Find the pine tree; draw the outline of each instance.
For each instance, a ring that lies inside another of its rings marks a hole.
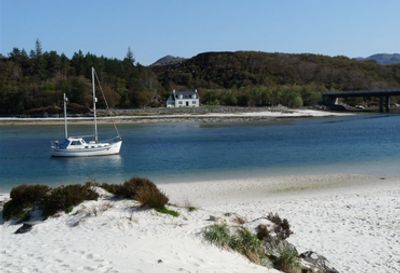
[[[134,65],[135,61],[134,56],[132,52],[130,47],[128,47],[128,50],[126,56],[124,60],[125,60],[131,64]]]
[[[40,57],[43,53],[42,50],[41,41],[40,43],[39,39],[36,39],[35,44],[35,53],[36,57]]]

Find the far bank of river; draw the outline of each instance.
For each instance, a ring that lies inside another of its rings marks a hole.
[[[214,122],[231,121],[246,121],[269,120],[287,118],[323,117],[336,116],[343,116],[354,115],[354,113],[335,112],[303,109],[283,109],[277,108],[262,110],[264,109],[259,109],[255,112],[254,109],[247,109],[251,111],[242,111],[245,110],[241,108],[234,111],[220,112],[189,111],[167,112],[161,112],[157,114],[153,112],[141,112],[128,115],[120,115],[124,112],[118,111],[117,115],[110,117],[102,116],[98,117],[99,123],[107,124],[112,122],[113,120],[118,123],[134,123],[167,122],[188,121],[186,120],[199,121],[210,121]],[[54,125],[61,124],[65,121],[63,117],[49,117],[45,118],[23,117],[2,117],[0,120],[0,125]],[[76,124],[92,124],[92,117],[82,116],[84,117],[68,117],[68,122]]]

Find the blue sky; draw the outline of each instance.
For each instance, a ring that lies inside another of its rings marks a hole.
[[[350,57],[367,56],[376,53],[385,52],[389,53],[400,52],[400,0],[273,0],[136,0],[0,0],[0,53],[7,55],[14,47],[32,49],[37,38],[41,41],[44,50],[55,50],[70,56],[77,50],[110,57],[123,58],[130,46],[138,62],[147,65],[168,54],[185,57],[190,57],[205,51],[224,51],[249,50],[296,53],[306,52],[328,55],[345,55]]]

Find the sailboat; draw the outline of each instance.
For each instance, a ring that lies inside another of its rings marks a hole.
[[[119,154],[122,143],[122,140],[114,121],[113,122],[117,135],[116,137],[108,141],[99,141],[96,112],[96,105],[97,101],[95,85],[95,70],[92,66],[92,80],[93,104],[94,136],[90,136],[90,139],[84,136],[68,136],[67,113],[67,108],[66,104],[68,100],[64,92],[64,139],[60,141],[53,141],[51,144],[51,155],[57,157],[75,157],[98,156]],[[103,92],[102,93],[108,110],[108,105]],[[102,92],[101,86],[100,89]]]

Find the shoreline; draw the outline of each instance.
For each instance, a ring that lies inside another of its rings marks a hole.
[[[191,202],[197,202],[211,207],[232,202],[254,202],[267,199],[279,199],[315,196],[322,195],[328,195],[359,191],[360,192],[378,190],[383,187],[386,188],[398,188],[400,191],[400,176],[379,176],[355,174],[330,174],[326,175],[285,175],[243,178],[220,180],[215,180],[168,183],[160,183],[156,185],[168,194],[176,203],[182,206],[189,197]]]
[[[332,190],[336,191],[346,189],[361,188],[365,187],[368,188],[378,186],[375,182],[380,181],[384,185],[393,184],[400,180],[400,176],[380,176],[361,174],[334,173],[330,174],[308,174],[296,175],[292,174],[286,175],[270,175],[272,176],[258,174],[247,178],[241,177],[237,178],[201,179],[188,178],[189,180],[159,182],[154,181],[159,188],[178,201],[186,201],[181,198],[185,195],[190,196],[193,200],[198,199],[202,201],[208,200],[216,203],[216,197],[221,196],[221,192],[233,192],[241,195],[241,198],[246,197],[253,199],[260,197],[269,197],[284,196],[294,194],[310,194],[328,192]],[[88,181],[81,181],[73,182],[47,183],[28,183],[27,185],[43,184],[52,187],[56,187],[64,185],[83,184]],[[0,190],[0,201],[2,201],[1,196],[9,196],[12,187],[8,190]],[[106,183],[110,180],[104,179],[98,179],[99,183]],[[227,197],[232,197],[236,200],[237,196],[229,194]],[[119,184],[125,181],[114,181],[113,183]],[[207,196],[203,196],[206,192]]]
[[[290,110],[278,111],[264,111],[221,113],[190,113],[168,114],[131,115],[119,115],[111,117],[98,117],[97,119],[100,124],[108,124],[114,122],[121,124],[144,123],[151,122],[172,122],[185,120],[202,121],[216,121],[259,120],[269,120],[291,118],[303,118],[322,117],[345,116],[355,115],[358,113],[343,113],[317,110],[299,109],[288,109]],[[65,118],[61,117],[35,118],[4,117],[0,117],[0,125],[56,125],[63,124]],[[91,124],[94,117],[69,117],[67,122],[75,124]]]

